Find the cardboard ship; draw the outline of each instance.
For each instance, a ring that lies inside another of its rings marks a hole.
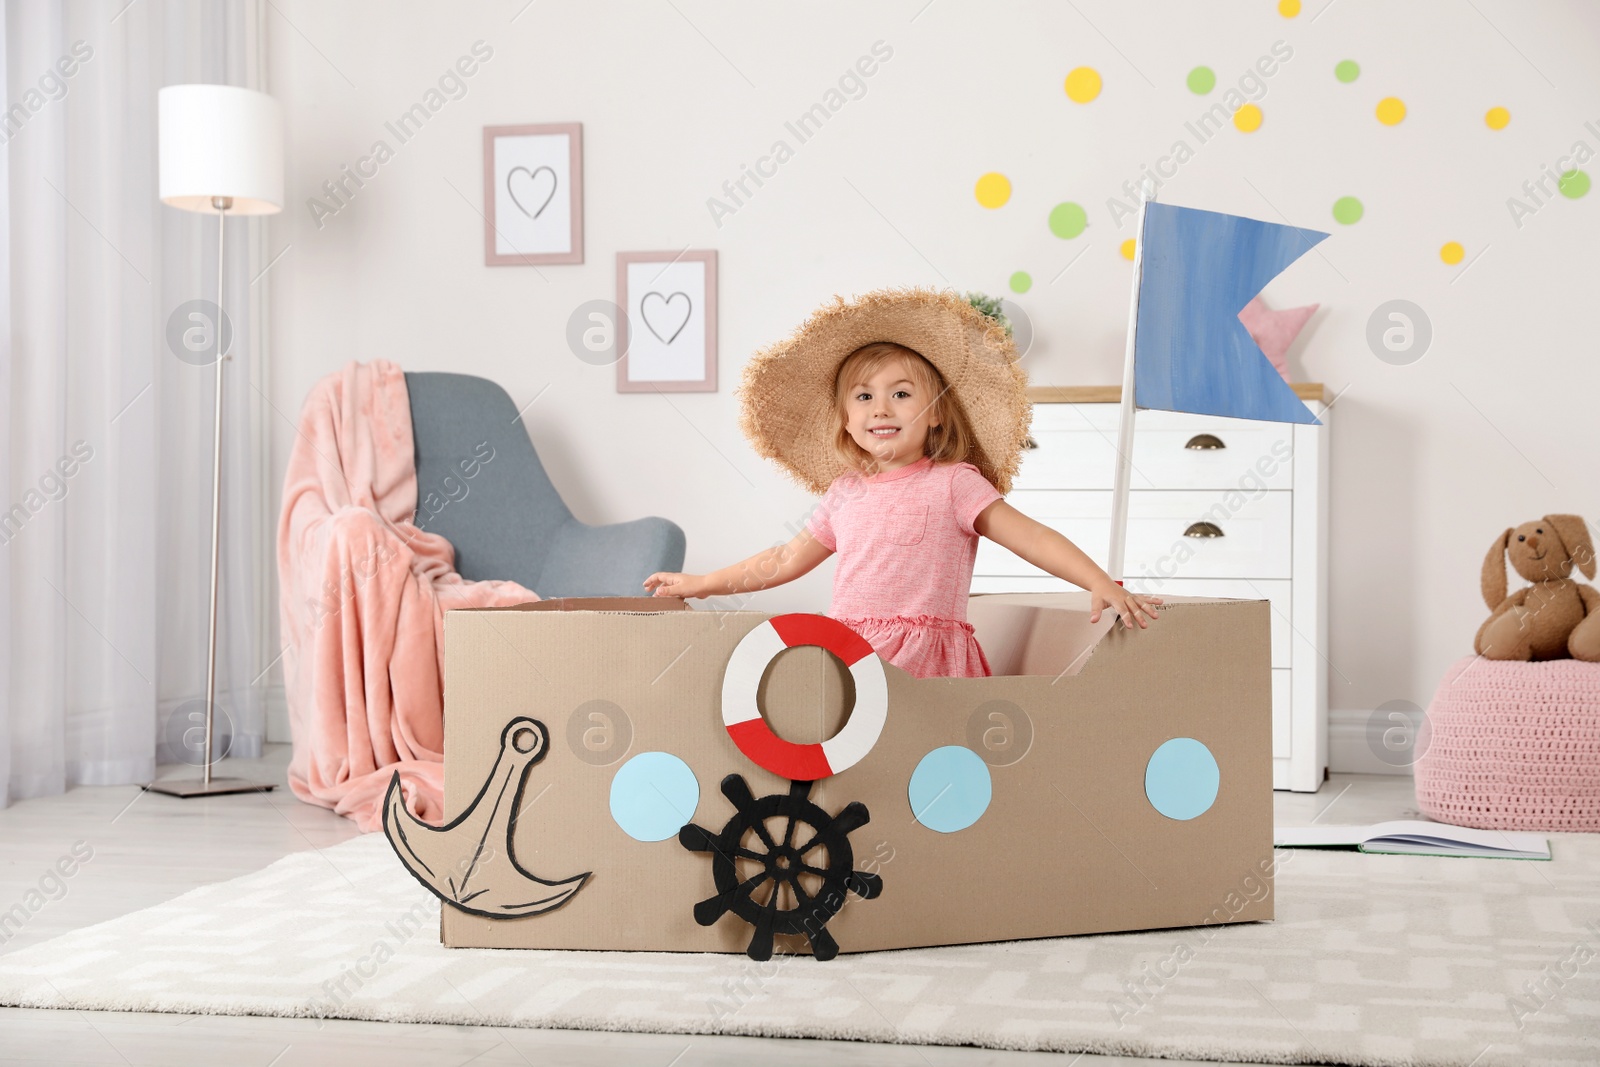
[[[1174,597],[1150,629],[1127,631],[1109,613],[1091,625],[1087,593],[974,594],[968,614],[994,672],[991,678],[917,678],[877,657],[849,627],[820,615],[698,610],[664,597],[550,600],[507,608],[450,611],[445,622],[446,826],[426,827],[405,812],[395,779],[384,828],[409,870],[441,899],[441,942],[462,947],[743,952],[752,955],[850,952],[1272,919],[1273,915],[1269,606],[1267,602]]]

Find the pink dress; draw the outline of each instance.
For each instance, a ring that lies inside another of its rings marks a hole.
[[[971,463],[936,464],[926,455],[914,463],[868,477],[852,471],[836,477],[806,526],[820,544],[839,553],[830,615],[857,630],[879,655],[917,677],[988,677],[992,671],[965,615],[978,539],[972,522],[990,504],[1003,496]]]

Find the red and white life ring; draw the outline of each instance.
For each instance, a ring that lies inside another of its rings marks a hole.
[[[723,682],[722,713],[727,731],[738,748],[757,765],[788,779],[809,781],[828,777],[860,762],[877,742],[888,715],[887,679],[882,660],[863,637],[843,623],[823,615],[792,613],[773,617],[754,628],[739,642],[730,655]],[[799,744],[780,739],[766,724],[757,702],[757,687],[771,660],[786,648],[817,645],[832,653],[847,665],[854,681],[855,702],[847,723],[838,734],[821,743]]]

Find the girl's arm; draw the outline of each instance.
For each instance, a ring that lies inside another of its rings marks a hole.
[[[1143,629],[1157,616],[1155,608],[1163,603],[1162,599],[1129,593],[1120,586],[1081,549],[1059,532],[1026,516],[1003,500],[996,500],[982,511],[974,522],[976,532],[1000,544],[1032,565],[1092,592],[1090,622],[1098,622],[1102,608],[1109,606],[1115,610],[1127,628],[1132,628],[1135,621]]]
[[[656,596],[675,596],[691,598],[734,594],[768,588],[792,581],[811,571],[833,553],[812,536],[808,530],[802,529],[789,543],[770,548],[740,562],[705,575],[658,571],[646,578],[643,584]]]

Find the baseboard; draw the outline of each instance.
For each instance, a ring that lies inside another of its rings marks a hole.
[[[267,688],[265,695],[266,731],[266,743],[292,743],[285,689],[281,684],[273,684]]]
[[[1378,757],[1369,743],[1368,726],[1373,714],[1370,709],[1345,709],[1329,708],[1329,763],[1330,773],[1361,773],[1411,776],[1411,766],[1395,766]]]

